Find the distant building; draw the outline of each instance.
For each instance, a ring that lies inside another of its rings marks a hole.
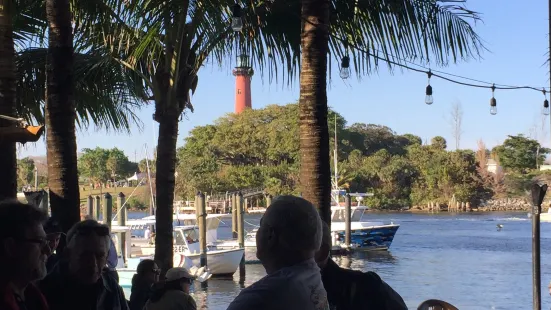
[[[487,170],[487,171],[491,173],[496,174],[499,172],[502,172],[502,168],[495,160],[490,158],[491,159],[488,159],[486,164]]]

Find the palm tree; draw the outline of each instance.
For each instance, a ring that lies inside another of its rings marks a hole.
[[[74,91],[74,98],[77,117],[76,123],[79,128],[85,130],[92,126],[109,131],[130,133],[130,128],[133,123],[141,128],[142,123],[135,114],[135,110],[141,107],[148,96],[143,87],[137,83],[135,77],[131,71],[124,68],[114,59],[110,55],[99,49],[91,50],[89,46],[77,46],[75,48],[73,71]],[[44,110],[45,94],[47,48],[26,48],[16,54],[15,62],[17,70],[17,100],[16,105],[17,115],[30,123],[44,124],[45,120]]]
[[[198,84],[198,71],[209,59],[219,64],[233,55],[243,52],[249,53],[256,69],[262,72],[266,69],[277,78],[293,78],[300,62],[301,34],[298,30],[301,23],[301,1],[279,1],[247,2],[243,9],[244,29],[237,35],[229,29],[231,8],[236,3],[223,0],[209,1],[183,1],[143,0],[130,2],[119,0],[95,0],[92,8],[84,10],[90,15],[81,15],[76,18],[79,30],[87,31],[86,37],[95,41],[98,46],[105,46],[119,62],[138,74],[151,92],[155,105],[154,119],[159,122],[158,159],[156,167],[157,209],[157,234],[155,259],[159,261],[163,270],[172,266],[172,220],[174,193],[174,177],[176,158],[176,145],[179,119],[186,109],[194,111],[190,99]],[[385,50],[397,46],[394,50],[423,55],[424,45],[399,47],[401,43],[407,42],[415,32],[411,29],[400,43],[387,39],[396,33],[380,26],[394,25],[394,15],[385,12],[389,8],[379,8],[381,17],[376,20],[364,13],[356,14],[356,7],[343,0],[333,0],[333,18],[340,22],[332,24],[334,33],[342,36],[354,38],[354,43],[363,47],[375,45]],[[323,104],[312,105],[312,114],[303,119],[317,122],[318,115],[323,115]],[[327,68],[324,60],[315,66],[311,65],[311,78]],[[333,50],[341,56],[344,52],[343,43],[332,39]],[[450,36],[463,38],[462,25],[450,30]],[[366,32],[378,28],[379,37]],[[441,33],[427,33],[427,38],[432,39]],[[315,55],[315,48],[323,48],[319,46],[311,46],[311,55]],[[314,95],[324,84],[320,87],[311,87]],[[313,96],[306,99],[309,104],[315,100]],[[306,36],[303,41],[306,46],[310,39]],[[326,123],[316,129],[321,133]],[[283,74],[279,75],[277,69],[283,67]],[[311,137],[321,141],[315,132]],[[396,26],[406,29],[409,24]],[[350,20],[350,15],[361,21]],[[460,18],[452,14],[451,20]],[[385,29],[393,34],[382,33]],[[314,12],[312,8],[305,16]],[[404,17],[397,22],[404,22]]]
[[[300,179],[303,196],[319,208],[323,220],[330,224],[331,184],[330,177],[330,157],[327,115],[328,111],[326,90],[327,60],[330,45],[338,56],[348,57],[351,53],[354,66],[359,73],[368,72],[372,69],[372,60],[376,68],[378,59],[372,55],[396,61],[403,61],[403,58],[427,60],[433,55],[437,63],[446,63],[450,58],[454,61],[477,56],[482,46],[479,38],[471,27],[470,20],[478,21],[478,15],[461,5],[466,1],[446,0],[441,1],[429,0],[409,0],[405,1],[387,0],[349,2],[336,0],[302,0],[302,19],[304,23],[302,35],[302,52],[300,98],[300,156],[301,160]],[[368,50],[372,54],[366,54],[361,50]],[[350,46],[361,48],[348,50]]]
[[[46,0],[46,13],[48,25],[48,49],[46,65],[46,91],[45,114],[48,172],[48,181],[52,216],[58,218],[65,232],[69,230],[73,224],[80,220],[80,199],[77,168],[77,151],[75,127],[76,115],[74,100],[73,61],[74,57],[73,40],[72,17],[69,0]]]
[[[13,9],[13,4],[11,0],[0,0],[0,115],[15,116],[15,95],[16,91],[14,58],[15,56],[11,12]],[[17,172],[16,149],[15,142],[5,142],[0,141],[0,171],[2,171],[2,176],[0,179],[0,201],[9,198],[15,198],[17,193]],[[13,125],[7,121],[0,119],[0,127],[7,127]]]
[[[29,0],[0,0],[0,115],[16,116],[16,69],[14,65],[15,53],[15,45],[21,46],[40,31],[45,24],[43,21],[38,20],[34,17],[39,15],[37,1]],[[11,142],[0,141],[0,171],[2,171],[2,178],[0,178],[0,201],[7,198],[16,198],[17,188],[16,150],[15,143]],[[0,119],[0,127],[9,126],[14,124]]]
[[[326,77],[327,71],[330,13],[330,0],[302,0],[302,18],[304,22],[301,41],[302,55],[300,83],[299,115],[300,141],[300,182],[303,197],[316,205],[324,222],[330,223],[330,213],[331,196],[329,134],[328,127],[327,84]]]

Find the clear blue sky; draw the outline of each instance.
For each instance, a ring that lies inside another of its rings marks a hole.
[[[492,116],[489,112],[490,90],[465,87],[434,78],[431,83],[434,91],[434,104],[428,107],[424,101],[427,78],[425,74],[398,70],[391,75],[384,66],[380,71],[359,81],[355,78],[344,81],[339,78],[337,70],[332,70],[332,82],[328,92],[329,106],[344,116],[350,124],[357,122],[380,124],[388,126],[400,134],[413,133],[427,140],[436,135],[444,136],[448,141],[449,149],[455,146],[449,121],[452,102],[461,102],[464,112],[461,148],[476,148],[477,140],[482,139],[489,148],[503,142],[507,135],[522,133],[536,138],[545,146],[551,146],[549,132],[549,117],[542,123],[541,108],[544,98],[541,92],[522,90],[498,90],[495,95],[498,103],[498,115]],[[483,53],[483,59],[451,65],[439,70],[499,84],[549,86],[549,70],[545,62],[548,45],[548,12],[547,1],[533,0],[527,5],[517,1],[500,1],[496,0],[478,1],[470,0],[467,8],[480,12],[484,21],[475,26],[489,50]],[[189,130],[196,126],[208,124],[234,109],[234,78],[231,73],[231,63],[222,68],[207,66],[199,72],[200,83],[192,101],[196,110],[180,123],[178,146],[182,145]],[[87,132],[79,131],[77,135],[79,150],[99,146],[105,148],[119,147],[133,160],[135,151],[138,159],[144,157],[144,143],[151,149],[156,144],[157,126],[152,120],[153,104],[137,112],[144,126],[141,132],[136,128],[131,135],[123,134],[110,134],[92,129]],[[270,84],[258,74],[253,77],[252,86],[253,108],[260,108],[270,104],[283,104],[297,101],[299,94],[298,80],[290,87],[279,84]],[[20,147],[18,157],[46,155],[45,139]]]

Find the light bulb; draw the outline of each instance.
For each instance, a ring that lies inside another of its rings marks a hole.
[[[236,3],[233,8],[233,11],[231,23],[231,27],[235,32],[239,32],[243,29],[242,12],[241,7]]]
[[[234,32],[239,32],[242,30],[243,26],[242,18],[240,17],[233,17],[232,19],[231,26]]]
[[[426,93],[425,102],[427,105],[431,105],[433,102],[432,90],[432,86],[430,85],[429,84],[426,88]]]
[[[497,102],[495,98],[493,97],[492,96],[490,104],[491,106],[490,111],[491,115],[496,115],[497,113]]]
[[[545,98],[542,112],[545,115],[549,115],[550,113],[549,101],[546,99]]]
[[[342,67],[340,71],[340,76],[342,79],[346,79],[350,77],[351,71],[350,73],[350,68],[348,68]]]
[[[342,79],[346,79],[350,77],[350,59],[348,56],[344,56],[342,59],[341,63],[340,76]]]

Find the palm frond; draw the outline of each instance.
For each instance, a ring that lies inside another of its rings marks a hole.
[[[12,12],[12,19],[14,35],[14,39],[17,49],[21,50],[33,44],[40,44],[40,41],[44,34],[46,29],[46,21],[44,1],[42,0],[15,0],[13,2],[14,6]]]
[[[75,53],[74,67],[75,89],[74,96],[76,107],[79,127],[88,128],[92,123],[99,129],[130,132],[130,124],[142,125],[135,112],[149,95],[146,91],[141,79],[132,72],[123,68],[114,60],[98,50],[90,50],[87,54]],[[38,48],[24,50],[16,55],[16,61],[18,76],[18,82],[17,86],[18,96],[17,108],[20,115],[30,122],[44,123],[44,113],[43,109],[45,90],[45,68],[47,53],[47,49]]]
[[[91,12],[75,15],[81,16],[78,28],[90,44],[107,47],[113,57],[138,74],[151,91],[155,93],[154,77],[160,65],[165,65],[167,48],[177,50],[182,43],[189,49],[178,70],[187,70],[190,77],[197,73],[200,67],[209,62],[219,65],[230,63],[235,56],[244,52],[250,55],[254,68],[262,74],[267,70],[271,79],[291,82],[300,69],[301,13],[301,0],[281,0],[253,2],[241,0],[236,0],[243,8],[244,27],[241,33],[235,33],[229,28],[234,0],[215,0],[209,1],[187,0],[172,1],[160,0],[73,0],[87,3],[95,8]],[[358,75],[369,73],[381,64],[375,56],[401,63],[413,60],[441,65],[478,57],[485,48],[474,29],[474,24],[481,19],[478,14],[466,8],[464,0],[332,0],[332,9],[330,25],[330,45],[332,57],[339,58],[346,54],[350,55]],[[92,21],[83,17],[94,15]],[[185,81],[189,86],[192,81]]]

